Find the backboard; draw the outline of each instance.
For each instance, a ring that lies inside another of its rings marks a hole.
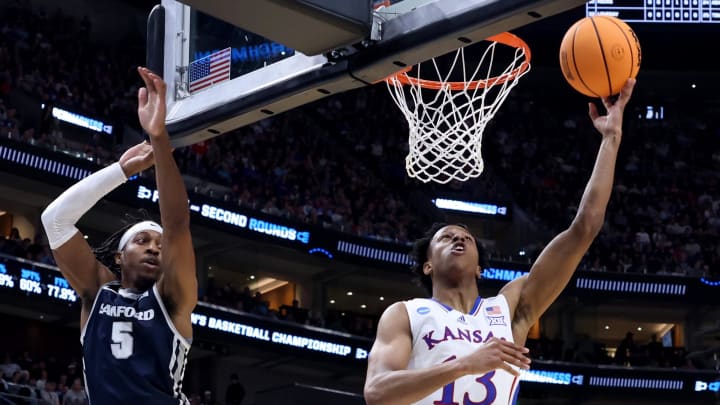
[[[366,0],[369,16],[367,33],[351,24],[347,30],[336,30],[339,35],[349,34],[344,44],[321,54],[307,55],[283,44],[299,42],[290,35],[311,29],[307,23],[272,32],[273,38],[269,39],[228,22],[239,20],[231,17],[248,10],[254,11],[253,20],[282,21],[288,17],[274,8],[271,15],[260,5],[274,0],[230,1],[162,0],[162,4],[155,7],[148,19],[148,67],[161,73],[169,85],[167,126],[175,147],[188,145],[217,136],[268,117],[334,94],[374,84],[399,70],[497,34],[582,5],[583,0],[415,0],[385,1],[373,4]],[[336,20],[327,25],[335,29],[339,26]],[[214,14],[209,14],[187,4],[192,4]]]

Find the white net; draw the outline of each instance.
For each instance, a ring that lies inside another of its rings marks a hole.
[[[484,168],[481,150],[484,129],[520,78],[529,70],[529,51],[526,55],[527,46],[516,46],[513,60],[501,74],[491,73],[497,46],[506,46],[497,41],[489,41],[489,45],[484,52],[476,68],[468,71],[465,59],[465,48],[459,48],[452,59],[450,69],[441,69],[435,58],[431,59],[438,81],[428,81],[420,78],[420,65],[416,66],[412,76],[407,72],[392,76],[386,80],[391,95],[403,113],[409,125],[409,152],[406,158],[406,170],[409,176],[424,182],[447,183],[454,180],[463,181],[480,176]],[[450,81],[450,77],[461,75],[460,81]],[[512,36],[517,40],[524,44],[519,38]]]

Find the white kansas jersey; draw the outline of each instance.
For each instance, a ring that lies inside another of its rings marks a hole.
[[[408,369],[423,369],[468,355],[482,346],[492,337],[501,338],[512,342],[511,318],[507,302],[503,294],[495,297],[482,299],[478,297],[469,314],[464,314],[433,299],[414,299],[405,302],[410,322],[413,347]],[[483,375],[466,375],[436,391],[415,404],[420,405],[504,405],[515,403],[518,386],[518,379],[504,370],[495,370]]]

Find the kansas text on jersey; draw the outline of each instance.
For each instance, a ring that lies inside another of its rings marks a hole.
[[[408,369],[423,369],[468,355],[479,348],[492,337],[513,341],[508,302],[503,295],[482,300],[479,296],[469,314],[464,314],[433,299],[415,299],[404,302],[409,317],[412,336],[412,351]],[[483,375],[470,375],[462,377],[438,390],[429,396],[417,402],[416,405],[455,405],[459,404],[504,405],[514,403],[518,387],[518,380],[511,374],[503,370],[496,370]]]
[[[155,285],[149,290],[139,294],[121,288],[118,282],[112,282],[102,287],[96,297],[89,318],[81,335],[87,394],[92,405],[130,404],[167,405],[190,404],[181,391],[183,376],[190,344],[177,331],[172,323]]]

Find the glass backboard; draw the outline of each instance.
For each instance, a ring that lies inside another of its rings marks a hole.
[[[163,53],[163,75],[169,86],[167,125],[175,146],[184,146],[207,139],[327,96],[376,83],[406,66],[410,66],[491,36],[582,5],[582,0],[404,0],[376,1],[372,13],[372,29],[370,35],[360,42],[320,55],[307,55],[283,45],[282,39],[268,39],[228,23],[220,18],[203,13],[175,0],[162,0],[162,13],[149,17],[149,27],[154,20],[162,19],[164,35],[161,43],[153,44],[149,41],[149,52]],[[229,12],[233,12],[233,1],[227,0]]]

